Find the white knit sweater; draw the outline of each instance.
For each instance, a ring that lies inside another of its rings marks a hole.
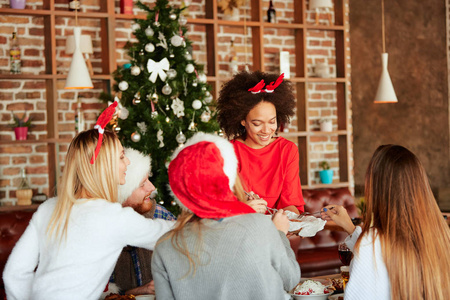
[[[107,284],[116,262],[124,246],[129,245],[146,248],[152,250],[158,238],[173,227],[173,221],[147,219],[137,213],[131,208],[123,208],[119,203],[111,203],[105,200],[78,201],[73,207],[70,218],[67,235],[67,240],[60,243],[49,240],[46,231],[50,218],[55,206],[57,199],[53,197],[42,204],[32,218],[28,227],[14,248],[4,269],[3,278],[8,300],[21,299],[63,299],[67,300],[74,299],[98,299]]]

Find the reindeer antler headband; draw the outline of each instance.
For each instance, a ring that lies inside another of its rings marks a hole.
[[[95,151],[91,159],[90,163],[93,164],[99,153],[102,143],[104,131],[105,126],[108,124],[112,117],[115,112],[115,108],[117,107],[118,103],[117,101],[114,101],[111,105],[104,110],[97,120],[96,124],[93,129],[97,129],[99,133],[99,137],[97,143]]]
[[[273,92],[282,82],[284,77],[284,73],[280,75],[275,82],[271,82],[270,84],[266,85],[265,89],[263,89],[265,85],[265,84],[264,80],[262,80],[257,84],[253,87],[248,90],[249,91],[253,94],[257,94],[262,92],[265,93],[273,93]]]

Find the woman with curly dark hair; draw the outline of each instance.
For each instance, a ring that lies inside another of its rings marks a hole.
[[[253,192],[266,201],[266,203],[256,200],[257,196],[250,196],[248,204],[261,213],[265,212],[265,205],[273,208],[289,210],[297,213],[304,211],[304,203],[299,175],[299,157],[297,145],[281,137],[276,137],[280,124],[287,124],[294,113],[295,99],[290,81],[283,80],[283,74],[279,76],[258,71],[248,73],[244,71],[237,74],[222,87],[218,101],[218,121],[222,129],[233,144],[239,163],[239,174],[244,190]]]

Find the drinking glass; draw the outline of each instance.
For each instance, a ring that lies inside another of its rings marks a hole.
[[[350,249],[349,249],[345,243],[341,243],[338,245],[338,249],[339,257],[341,261],[345,266],[349,266],[352,259],[353,258],[353,254]]]
[[[345,290],[346,285],[349,279],[349,266],[342,266],[340,267],[342,282],[343,280],[343,289]]]

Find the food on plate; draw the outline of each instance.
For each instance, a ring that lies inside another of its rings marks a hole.
[[[114,293],[115,294],[110,294],[104,298],[106,299],[104,300],[132,300],[136,299],[134,295],[122,295]]]
[[[294,290],[294,294],[297,295],[311,295],[326,294],[330,293],[330,290],[326,289],[328,288],[320,282],[315,280],[307,279],[309,280],[306,280],[295,288]]]
[[[328,279],[332,282],[333,288],[334,288],[336,292],[342,292],[343,290],[343,282],[342,278],[330,278]]]

